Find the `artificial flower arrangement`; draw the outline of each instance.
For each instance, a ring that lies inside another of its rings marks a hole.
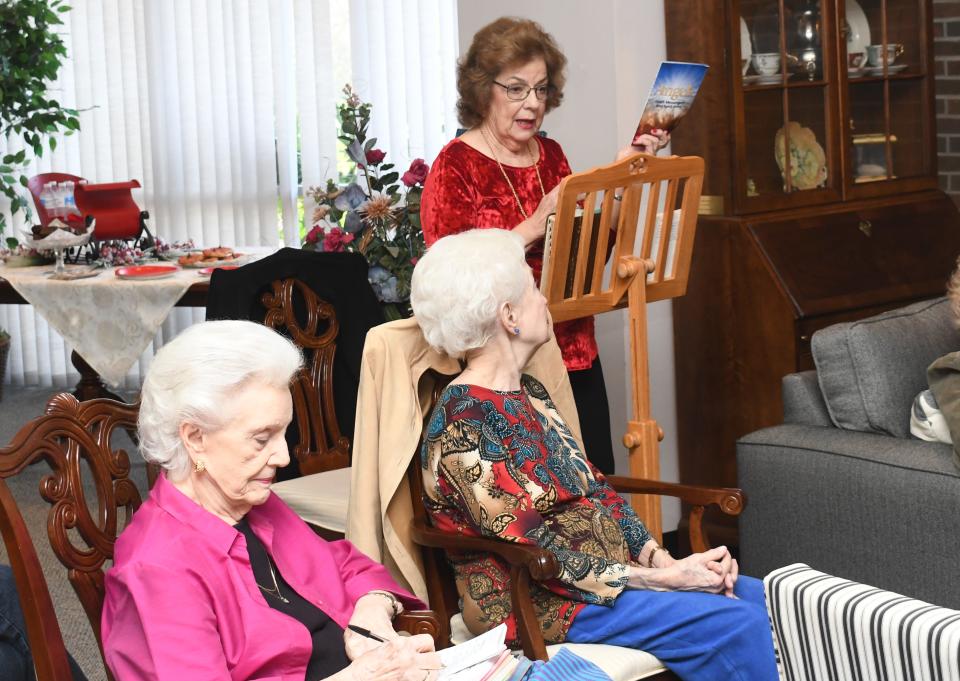
[[[377,138],[367,137],[371,108],[347,85],[343,90],[346,100],[337,107],[340,126],[339,140],[345,145],[347,156],[356,166],[338,182],[329,179],[325,187],[310,187],[306,192],[317,204],[302,248],[326,252],[359,252],[369,263],[368,278],[389,319],[410,316],[409,297],[413,268],[425,249],[420,220],[420,199],[429,167],[422,159],[415,159],[402,177],[386,159],[386,153],[376,147]]]

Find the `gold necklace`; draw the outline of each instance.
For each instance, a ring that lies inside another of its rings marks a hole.
[[[274,587],[272,590],[257,583],[258,587],[265,593],[277,598],[284,603],[288,604],[291,602],[280,593],[279,587],[274,570],[272,561],[268,553],[267,556],[268,566]]]
[[[479,126],[480,133],[491,152],[500,170],[516,201],[518,208],[524,219],[528,219],[529,217],[522,204],[516,191],[485,132],[485,126]],[[541,190],[542,198],[546,194],[537,163],[534,161],[532,153],[528,142],[527,148],[528,154],[535,171]]]

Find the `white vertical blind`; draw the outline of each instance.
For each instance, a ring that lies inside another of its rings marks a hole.
[[[297,205],[302,189],[336,176],[337,136],[336,104],[341,97],[342,74],[350,74],[362,98],[374,104],[372,131],[401,173],[417,156],[431,160],[455,131],[456,0],[73,0],[62,34],[70,55],[53,90],[63,105],[80,109],[81,133],[59,140],[58,148],[26,171],[30,175],[54,170],[76,174],[96,183],[137,178],[144,187],[133,196],[152,215],[148,223],[153,233],[169,241],[191,238],[200,245],[298,245],[299,237]],[[17,384],[70,385],[77,377],[69,362],[70,349],[29,306],[0,306],[0,325],[14,337],[6,379]],[[176,309],[127,378],[127,387],[136,387],[155,348],[186,326],[203,318],[203,310]],[[333,49],[347,40],[331,31],[348,15],[350,50]],[[22,213],[11,220],[7,201],[0,202],[13,234],[23,226]],[[0,140],[0,154],[19,149],[15,140]]]
[[[456,101],[455,68],[458,51],[457,38],[456,3],[448,0],[350,0],[353,79],[355,87],[362,99],[373,103],[371,128],[379,147],[390,154],[389,158],[402,173],[414,158],[433,159],[445,143],[454,137],[457,127],[454,105]]]

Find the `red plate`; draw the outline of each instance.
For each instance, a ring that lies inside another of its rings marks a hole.
[[[143,265],[141,266],[128,266],[117,268],[114,273],[118,278],[125,279],[154,279],[163,278],[171,276],[177,272],[179,268],[173,266],[161,265]]]
[[[220,266],[207,267],[199,270],[198,274],[202,276],[208,276],[212,275],[213,271],[218,269],[223,270],[234,270],[239,268],[239,265],[222,265]]]

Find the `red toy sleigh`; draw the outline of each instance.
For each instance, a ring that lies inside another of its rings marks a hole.
[[[39,197],[46,183],[70,181],[74,182],[74,196],[77,209],[81,215],[68,216],[65,221],[84,221],[89,216],[96,219],[93,240],[99,242],[115,240],[132,241],[140,247],[152,246],[152,236],[146,225],[149,213],[140,209],[133,199],[130,191],[141,186],[137,179],[123,182],[92,184],[80,177],[63,173],[44,173],[32,177],[27,184],[34,201],[40,223],[45,227],[54,218],[43,205]]]

